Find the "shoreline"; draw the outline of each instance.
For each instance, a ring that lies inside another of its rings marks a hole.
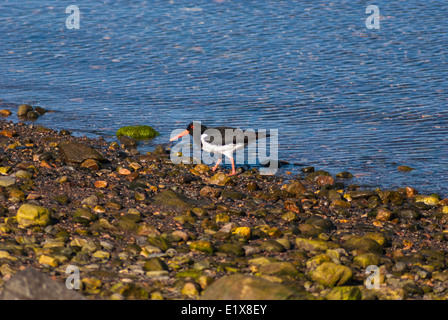
[[[254,168],[233,177],[227,177],[228,170],[220,168],[214,174],[207,165],[173,165],[164,146],[157,146],[151,154],[140,154],[132,147],[125,149],[117,143],[98,138],[74,137],[63,131],[57,131],[34,124],[15,123],[0,119],[1,127],[0,143],[2,148],[0,209],[0,297],[8,291],[8,282],[25,269],[32,268],[62,284],[67,280],[67,266],[79,267],[81,287],[77,292],[88,299],[235,299],[239,298],[271,300],[280,299],[446,299],[448,295],[448,272],[445,264],[448,251],[448,200],[429,195],[419,195],[415,189],[405,187],[394,190],[371,190],[350,188],[343,177],[334,177],[322,170],[313,170],[296,177],[260,176]],[[379,289],[368,289],[366,270],[371,264],[378,267]],[[235,287],[233,283],[244,283],[244,297],[240,286]]]
[[[362,168],[358,166],[349,166],[349,168],[339,165],[335,166],[331,165],[321,165],[317,163],[297,162],[294,158],[289,155],[283,155],[279,161],[279,166],[278,171],[275,175],[293,179],[294,175],[302,175],[302,169],[309,167],[318,167],[329,172],[333,175],[337,175],[341,170],[347,170],[354,174],[351,181],[355,187],[366,189],[396,189],[403,186],[408,186],[418,190],[421,193],[428,194],[435,193],[442,197],[448,197],[442,185],[429,186],[429,181],[417,177],[417,180],[406,181],[407,177],[415,172],[423,170],[421,167],[416,169],[394,162],[394,166],[390,167],[389,171],[374,173],[368,168]],[[20,105],[15,103],[4,102],[0,101],[0,109],[13,110],[11,117],[3,115],[3,119],[17,123],[26,120],[28,124],[32,124],[39,125],[40,118],[30,119],[25,119],[18,117],[15,111]],[[176,146],[168,141],[169,137],[162,141],[156,136],[156,143],[151,139],[138,141],[138,150],[143,153],[148,151],[150,152],[159,144],[165,147]],[[102,138],[109,142],[118,141],[115,133],[101,134],[95,131],[91,132],[74,129],[73,135],[79,138],[86,136],[91,139],[95,139]],[[54,128],[54,123],[44,120],[44,125],[55,130],[67,129],[57,124]],[[244,164],[245,170],[249,167],[254,167],[259,169],[263,166],[258,163],[254,165]],[[58,111],[47,109],[48,115],[43,118],[51,117],[51,115]],[[398,180],[385,179],[388,173],[397,178]],[[230,165],[226,160],[222,165],[229,169]],[[430,173],[421,173],[422,177],[430,177]],[[438,179],[434,176],[434,180]],[[420,180],[420,184],[416,183]]]

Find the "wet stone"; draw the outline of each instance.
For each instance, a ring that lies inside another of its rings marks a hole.
[[[343,171],[338,173],[334,176],[337,178],[348,179],[353,178],[353,176],[350,172],[346,171]]]
[[[155,257],[147,260],[144,265],[143,268],[145,271],[164,271],[168,270],[168,266],[167,265],[164,261],[157,257]]]
[[[16,183],[16,179],[14,177],[6,176],[0,176],[0,187],[8,187],[14,185]]]
[[[33,110],[33,107],[31,105],[27,104],[21,104],[23,105],[19,105],[17,113],[18,116],[23,117],[27,115],[27,113]]]
[[[18,209],[16,217],[18,222],[21,227],[42,226],[47,226],[50,222],[50,213],[48,209],[44,207],[36,205],[30,204],[24,204]]]
[[[201,300],[286,300],[297,299],[302,300],[309,299],[313,299],[311,295],[299,291],[295,291],[284,285],[256,277],[239,274],[226,276],[216,281],[206,288],[201,297]]]
[[[68,289],[65,284],[56,281],[36,270],[30,268],[17,273],[8,281],[6,283],[0,293],[0,299],[3,300],[83,300],[87,299],[75,290]]]
[[[332,287],[337,286],[342,286],[353,277],[353,271],[348,267],[343,265],[339,265],[332,262],[325,262],[320,265],[314,270],[310,272],[310,277],[314,280],[326,286]]]
[[[371,252],[375,253],[380,254],[384,251],[382,247],[379,243],[374,240],[367,237],[352,236],[348,239],[345,242],[343,246],[346,250],[351,251]]]
[[[62,157],[66,162],[81,163],[88,159],[91,159],[101,161],[106,161],[103,155],[94,149],[88,146],[78,142],[63,141],[58,145]]]
[[[274,240],[268,240],[264,242],[263,242],[260,247],[262,251],[269,252],[281,252],[285,251],[285,247],[281,244],[278,242]]]
[[[420,217],[420,213],[417,209],[409,207],[407,208],[401,208],[394,211],[394,214],[398,217],[402,219],[417,219]]]
[[[233,180],[225,174],[223,173],[218,173],[216,174],[210,178],[209,183],[214,185],[225,186],[231,185],[233,184]]]
[[[226,243],[221,245],[217,248],[218,253],[219,252],[220,252],[228,254],[234,256],[243,256],[245,255],[245,251],[241,245],[239,244],[230,243]]]

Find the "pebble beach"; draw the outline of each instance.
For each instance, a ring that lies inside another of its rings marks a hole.
[[[352,184],[349,171],[334,175],[315,167],[305,167],[298,176],[260,175],[257,168],[237,168],[237,176],[227,177],[228,169],[220,167],[215,173],[205,164],[172,164],[170,150],[161,145],[146,153],[139,153],[138,142],[130,138],[110,141],[100,138],[75,137],[65,130],[58,131],[39,125],[39,121],[29,123],[8,121],[7,115],[18,110],[3,110],[4,119],[0,120],[0,298],[8,291],[8,282],[26,270],[33,269],[50,281],[64,285],[68,277],[67,268],[74,267],[79,270],[80,286],[76,290],[77,298],[96,300],[231,300],[238,299],[261,300],[445,300],[448,295],[447,251],[448,247],[448,199],[438,194],[419,194],[419,190],[405,186],[394,190],[364,189]],[[374,283],[367,270],[370,265],[376,273]]]

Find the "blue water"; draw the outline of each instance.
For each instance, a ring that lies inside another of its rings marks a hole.
[[[3,0],[0,5],[0,99],[5,103],[31,103],[54,111],[36,121],[51,128],[72,130],[75,135],[102,136],[112,140],[117,129],[124,125],[147,124],[157,129],[162,135],[140,146],[141,151],[150,150],[155,144],[166,143],[172,130],[186,127],[190,121],[199,120],[208,125],[228,125],[245,128],[279,129],[279,159],[310,166],[336,173],[347,169],[357,176],[351,183],[367,186],[389,188],[412,186],[420,192],[447,194],[448,180],[448,68],[446,50],[448,39],[446,28],[448,1],[401,1],[280,1],[124,1],[19,1]],[[381,14],[380,29],[367,29],[365,9],[370,4],[378,5]],[[80,29],[67,29],[65,8],[72,3],[80,8]],[[410,172],[397,171],[398,165],[407,165],[416,169]],[[299,172],[301,166],[289,165],[281,171]]]

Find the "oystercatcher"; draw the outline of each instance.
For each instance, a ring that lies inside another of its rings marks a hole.
[[[192,136],[194,143],[200,146],[202,150],[207,152],[216,153],[227,156],[230,159],[232,167],[232,171],[229,176],[235,175],[236,173],[233,153],[237,150],[245,147],[249,144],[259,139],[269,137],[269,135],[264,132],[256,132],[252,130],[246,130],[244,131],[240,129],[229,127],[208,127],[198,122],[192,122],[188,125],[187,129],[169,140],[171,141],[176,140],[188,134]],[[223,159],[219,158],[212,170],[214,172],[218,167],[222,160]]]

